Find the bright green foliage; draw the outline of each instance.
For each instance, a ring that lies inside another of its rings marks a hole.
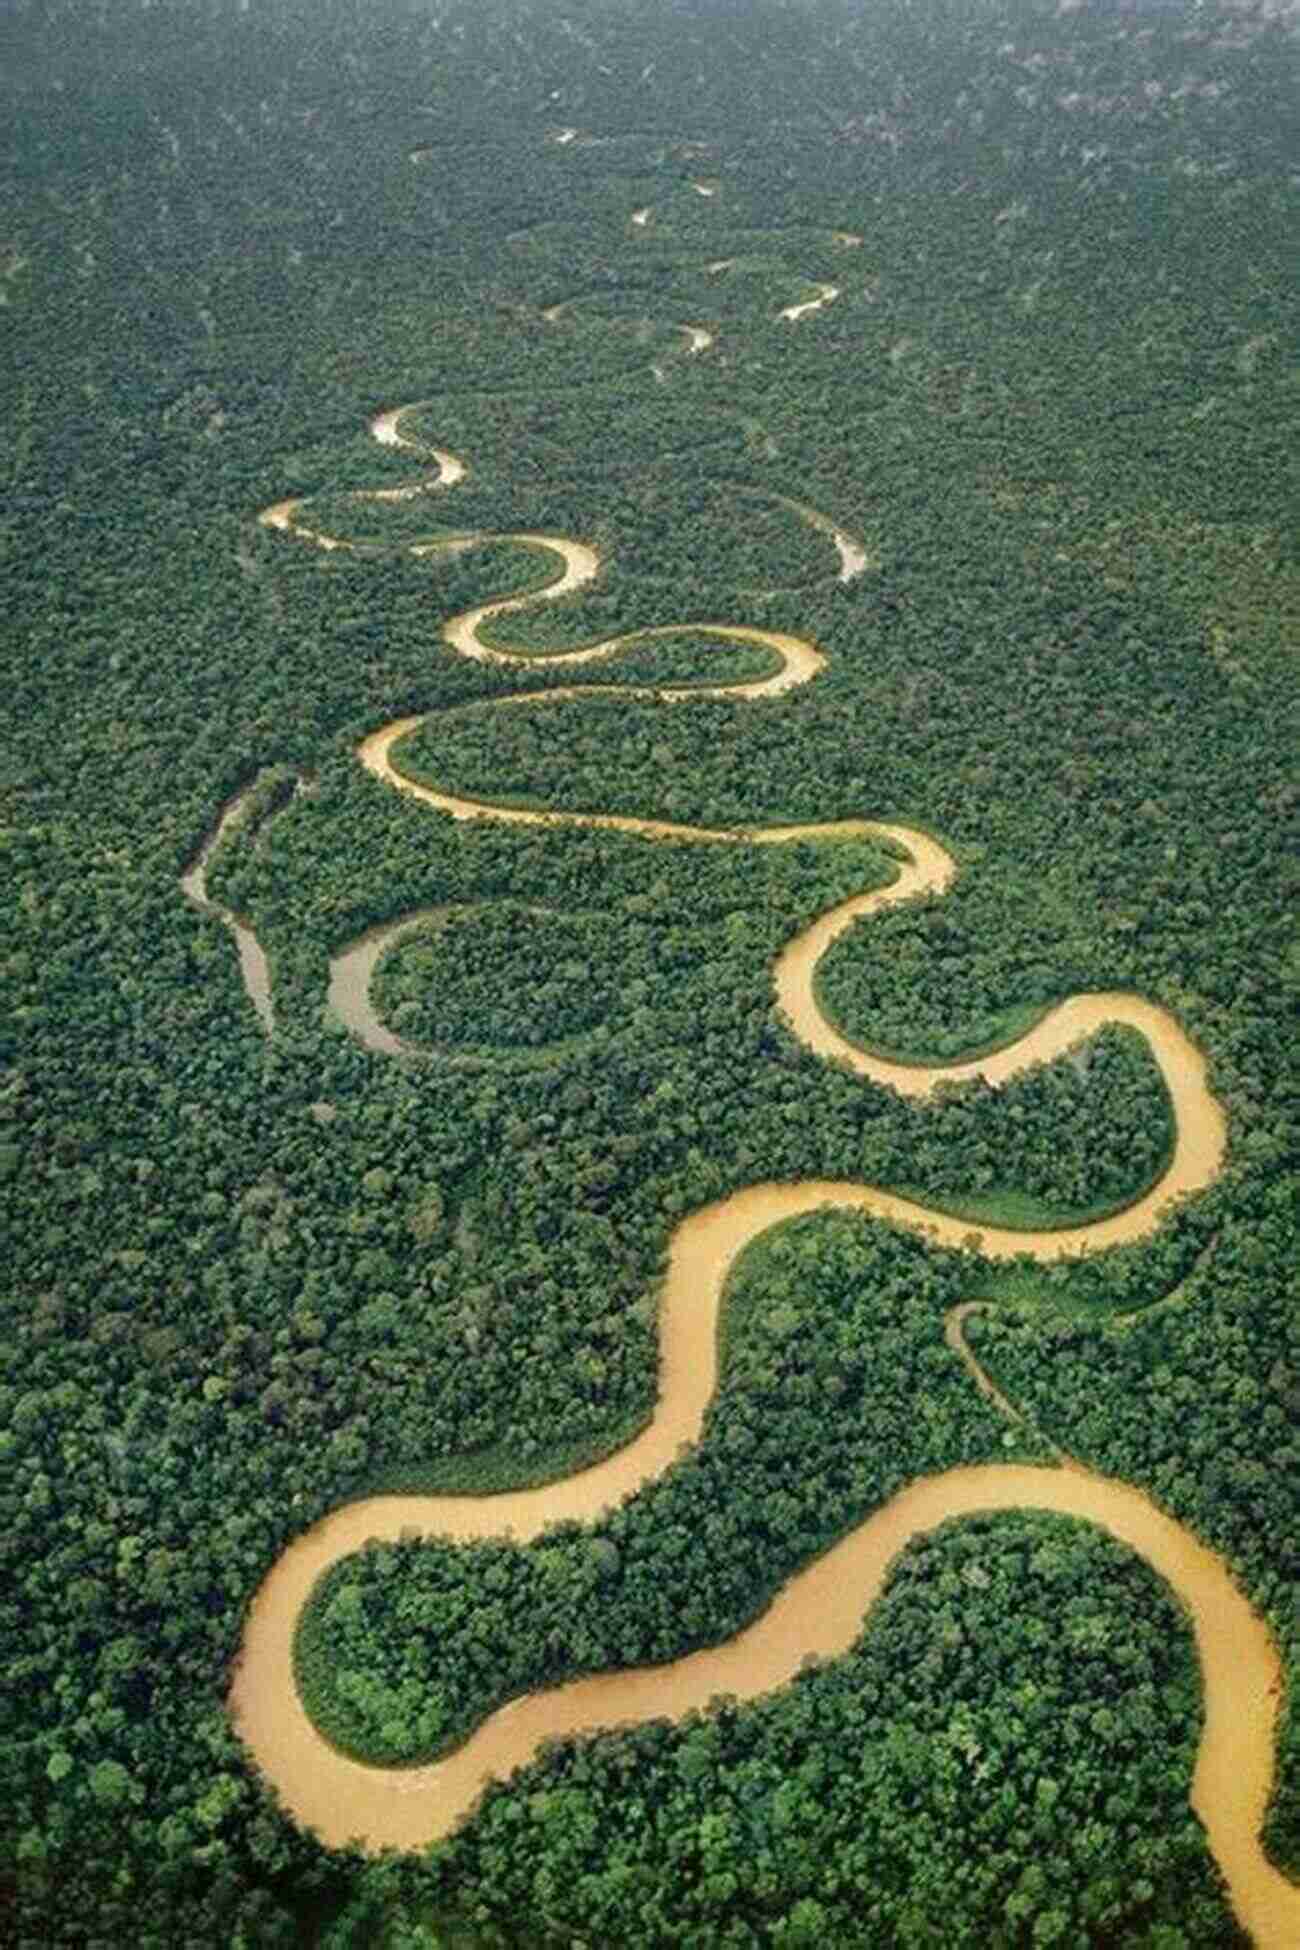
[[[1195,1668],[1188,1625],[1154,1577],[1108,1537],[1060,1519],[1023,1513],[947,1525],[903,1553],[859,1646],[752,1709],[727,1705],[676,1730],[661,1724],[558,1746],[519,1779],[510,1795],[493,1792],[473,1828],[443,1854],[444,1887],[491,1887],[488,1909],[504,1925],[523,1912],[542,1920],[532,1940],[545,1947],[577,1941],[716,1944],[985,1945],[1132,1943],[1233,1943],[1201,1832],[1185,1803],[1199,1726]]]

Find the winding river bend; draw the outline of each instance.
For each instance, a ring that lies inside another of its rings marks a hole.
[[[525,1542],[560,1519],[592,1520],[671,1466],[681,1444],[696,1441],[717,1382],[716,1323],[726,1278],[742,1249],[775,1222],[829,1207],[861,1211],[954,1246],[968,1240],[971,1226],[864,1183],[755,1184],[684,1219],[674,1232],[660,1306],[659,1396],[652,1422],[632,1443],[600,1463],[543,1488],[491,1496],[392,1496],[353,1501],[317,1524],[280,1556],[253,1601],[229,1696],[234,1725],[291,1814],[330,1842],[414,1850],[456,1827],[488,1784],[528,1761],[542,1741],[654,1717],[678,1718],[721,1692],[751,1699],[794,1677],[806,1655],[834,1656],[852,1645],[897,1553],[911,1540],[952,1517],[994,1510],[1044,1510],[1092,1521],[1141,1554],[1178,1594],[1190,1615],[1203,1677],[1205,1718],[1191,1795],[1243,1926],[1268,1950],[1291,1950],[1300,1939],[1300,1890],[1267,1861],[1258,1837],[1271,1786],[1282,1676],[1274,1641],[1220,1559],[1139,1490],[1062,1458],[1061,1467],[994,1465],[958,1469],[914,1482],[786,1584],[758,1621],[731,1640],[664,1666],[600,1674],[516,1701],[496,1712],[456,1751],[433,1766],[371,1769],[341,1756],[316,1732],[299,1702],[292,1665],[296,1620],[318,1577],[369,1540],[419,1532],[457,1541],[511,1536]],[[405,719],[376,731],[358,748],[360,760],[389,785],[461,818],[603,825],[657,839],[768,844],[804,837],[875,833],[905,848],[909,857],[892,885],[840,903],[784,948],[773,970],[776,997],[796,1032],[815,1050],[882,1084],[922,1097],[947,1078],[981,1075],[995,1086],[1112,1020],[1130,1023],[1145,1035],[1170,1092],[1177,1127],[1174,1150],[1163,1178],[1135,1205],[1095,1223],[1050,1232],[981,1227],[981,1252],[993,1259],[1028,1252],[1041,1260],[1149,1235],[1167,1201],[1203,1190],[1221,1169],[1226,1129],[1199,1051],[1165,1009],[1132,994],[1076,996],[1061,1004],[1013,1046],[970,1063],[929,1069],[889,1063],[843,1041],[816,1009],[812,972],[832,940],[858,917],[950,883],[955,865],[937,841],[906,827],[861,822],[754,830],[708,830],[631,817],[495,808],[416,784],[396,768],[391,748],[419,720]],[[770,698],[816,677],[825,660],[817,647],[791,635],[727,625],[716,633],[765,644],[782,660],[776,674],[755,684],[718,687],[712,695]],[[445,640],[464,655],[501,662],[536,662],[482,642],[481,625],[538,597],[484,603],[446,625]],[[599,564],[583,543],[535,536],[563,558],[564,574],[541,599],[590,580]],[[1014,1414],[965,1346],[960,1308],[947,1323],[957,1386],[964,1366],[997,1408]],[[288,501],[262,517],[272,526],[309,535]],[[623,638],[547,660],[578,664],[612,654]],[[377,439],[408,446],[395,413],[371,423]],[[439,474],[416,491],[451,482],[450,455],[417,448],[438,462]],[[197,884],[186,891],[228,922]],[[502,701],[503,709],[537,700],[529,693]],[[638,694],[679,694],[641,685]]]
[[[208,893],[206,876],[209,862],[219,846],[240,822],[247,794],[239,793],[223,806],[215,823],[180,880],[181,891],[199,910],[221,920],[235,936],[245,990],[265,1032],[273,1034],[274,1024],[270,971],[266,954],[252,929],[239,917],[212,899]]]

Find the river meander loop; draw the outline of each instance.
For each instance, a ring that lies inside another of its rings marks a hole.
[[[1258,1838],[1272,1783],[1282,1672],[1270,1633],[1219,1558],[1137,1488],[1077,1466],[969,1466],[915,1481],[784,1586],[760,1619],[729,1641],[659,1667],[599,1674],[517,1700],[494,1713],[453,1753],[431,1766],[386,1769],[364,1766],[336,1752],[307,1719],[294,1682],[293,1649],[298,1615],[320,1576],[371,1539],[395,1540],[414,1531],[448,1540],[531,1539],[559,1520],[593,1521],[671,1466],[682,1444],[696,1442],[717,1382],[717,1318],[727,1274],[747,1245],[776,1222],[825,1208],[849,1209],[920,1230],[941,1246],[967,1243],[971,1225],[865,1183],[755,1184],[684,1219],[674,1231],[660,1304],[659,1394],[652,1421],[630,1444],[598,1464],[545,1487],[490,1496],[383,1495],[347,1504],[311,1528],[280,1557],[254,1598],[229,1696],[234,1725],[290,1814],[331,1844],[414,1850],[449,1832],[468,1815],[485,1786],[531,1759],[542,1741],[655,1717],[678,1718],[722,1693],[749,1700],[791,1679],[807,1656],[833,1657],[852,1645],[897,1553],[910,1541],[952,1517],[994,1510],[1045,1510],[1094,1522],[1139,1553],[1173,1588],[1190,1614],[1203,1678],[1205,1717],[1191,1796],[1242,1924],[1266,1950],[1293,1950],[1300,1941],[1300,1890],[1267,1861]],[[1093,1223],[1046,1231],[980,1227],[981,1252],[995,1260],[1026,1253],[1042,1260],[1150,1235],[1169,1200],[1196,1194],[1219,1173],[1225,1148],[1224,1116],[1209,1088],[1204,1058],[1166,1009],[1135,994],[1081,995],[1064,1001],[1015,1044],[971,1063],[929,1068],[887,1062],[844,1041],[823,1018],[813,996],[813,970],[829,945],[855,918],[950,884],[955,864],[940,844],[919,831],[864,822],[722,832],[627,816],[496,808],[413,782],[394,763],[393,746],[419,719],[402,719],[367,736],[357,756],[381,780],[456,817],[605,826],[655,839],[764,844],[851,832],[889,837],[909,854],[893,884],[841,903],[783,949],[773,969],[776,998],[794,1030],[812,1049],[896,1090],[924,1097],[942,1080],[980,1075],[995,1087],[1109,1022],[1126,1022],[1144,1034],[1169,1090],[1177,1134],[1163,1177],[1132,1206]],[[583,662],[611,655],[627,638],[550,658],[523,657],[482,642],[484,622],[589,582],[600,566],[591,548],[559,536],[528,536],[560,554],[565,573],[541,595],[486,602],[445,625],[444,640],[462,655],[501,663]],[[783,633],[725,625],[707,631],[761,643],[778,654],[781,669],[761,682],[690,690],[689,696],[771,698],[815,678],[825,660],[815,645]],[[455,458],[405,438],[397,411],[372,421],[374,437],[436,459],[439,474],[414,492],[451,484],[464,469]],[[949,1323],[956,1386],[965,1361],[979,1385],[991,1388],[964,1344],[960,1316]],[[310,535],[288,501],[261,517],[271,526]],[[503,709],[525,705],[553,691],[503,699]],[[634,695],[679,696],[674,690],[638,685]],[[322,547],[347,545],[315,534]]]

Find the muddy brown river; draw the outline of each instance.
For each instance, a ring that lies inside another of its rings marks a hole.
[[[818,285],[818,295],[801,303],[796,303],[783,308],[780,314],[782,318],[793,321],[825,307],[834,301],[839,294],[839,288],[832,284],[823,282]]]
[[[213,853],[240,823],[248,793],[242,792],[223,805],[216,821],[180,881],[182,892],[201,911],[221,920],[230,930],[236,942],[245,990],[266,1034],[273,1033],[274,1025],[270,972],[267,958],[254,932],[243,919],[212,899],[207,890],[207,869]]]
[[[542,1488],[491,1496],[388,1496],[349,1503],[310,1529],[277,1561],[253,1600],[228,1699],[235,1727],[292,1816],[337,1846],[356,1836],[370,1849],[415,1849],[456,1827],[485,1788],[531,1758],[543,1741],[655,1717],[679,1718],[722,1692],[749,1700],[793,1678],[808,1654],[831,1658],[853,1644],[899,1550],[953,1516],[1000,1510],[1054,1511],[1098,1525],[1140,1554],[1178,1594],[1191,1619],[1202,1674],[1205,1716],[1191,1796],[1242,1924],[1266,1950],[1293,1950],[1300,1941],[1300,1889],[1267,1861],[1258,1838],[1271,1787],[1283,1675],[1273,1638],[1220,1559],[1137,1488],[1077,1466],[975,1465],[915,1481],[784,1586],[760,1619],[731,1640],[660,1667],[599,1674],[512,1702],[491,1715],[455,1752],[432,1766],[380,1770],[343,1758],[311,1725],[296,1694],[292,1653],[297,1618],[319,1576],[372,1538],[394,1540],[413,1531],[456,1541],[511,1536],[524,1543],[558,1520],[592,1521],[672,1466],[682,1444],[696,1443],[717,1381],[716,1320],[727,1274],[745,1247],[772,1224],[823,1208],[849,1209],[919,1230],[940,1245],[962,1245],[978,1229],[983,1255],[996,1260],[1027,1252],[1042,1260],[1150,1235],[1166,1203],[1204,1189],[1220,1170],[1227,1133],[1201,1054],[1167,1010],[1133,993],[1075,995],[1011,1046],[969,1063],[932,1068],[888,1062],[844,1040],[818,1012],[812,982],[818,960],[843,929],[891,904],[950,885],[955,864],[937,840],[907,827],[866,822],[716,832],[627,816],[499,809],[412,782],[393,765],[392,745],[420,719],[404,719],[374,732],[358,749],[362,762],[393,787],[459,817],[609,826],[657,840],[776,844],[792,839],[869,833],[889,837],[909,854],[891,886],[845,900],[785,947],[773,968],[775,996],[795,1032],[814,1050],[896,1090],[923,1097],[944,1079],[982,1075],[994,1087],[1113,1021],[1141,1031],[1169,1088],[1176,1125],[1175,1149],[1160,1181],[1127,1209],[1093,1223],[1046,1231],[975,1227],[865,1183],[758,1184],[692,1214],[675,1228],[660,1304],[659,1396],[651,1423],[634,1441],[599,1464]],[[783,660],[773,678],[702,693],[767,699],[815,678],[825,659],[815,645],[780,633],[726,626],[718,633],[767,645]],[[445,639],[465,655],[505,662],[533,662],[481,642],[482,623],[539,597],[487,602],[446,625]],[[375,956],[410,917],[365,938],[369,964],[331,998],[358,1035]],[[1014,1414],[965,1346],[960,1308],[948,1320],[954,1386],[979,1385],[998,1409]],[[563,574],[540,599],[577,587],[598,572],[596,554],[579,541],[535,536],[562,559]],[[378,439],[398,439],[396,413],[372,423]],[[613,653],[607,643],[560,658],[576,664]],[[294,528],[290,502],[263,518]],[[502,700],[511,707],[570,691]]]

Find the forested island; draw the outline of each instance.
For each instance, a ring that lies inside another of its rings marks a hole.
[[[561,1950],[610,1946],[1274,1947],[1300,1941],[1300,1174],[1296,1174],[1298,426],[1295,331],[1300,15],[1274,0],[667,0],[13,0],[0,21],[0,530],[7,702],[0,812],[3,1269],[0,1936],[16,1945]]]

